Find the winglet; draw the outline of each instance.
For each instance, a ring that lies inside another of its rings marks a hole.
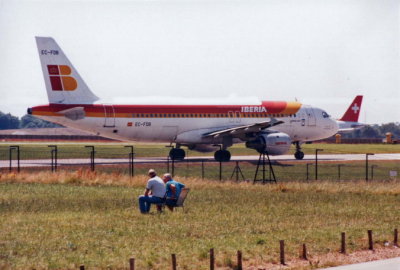
[[[358,122],[360,112],[362,103],[363,96],[361,95],[357,95],[345,113],[340,120],[342,121],[353,122]]]

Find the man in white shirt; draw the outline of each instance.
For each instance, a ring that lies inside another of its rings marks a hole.
[[[165,185],[163,181],[160,177],[158,177],[156,172],[154,169],[150,169],[148,173],[148,174],[150,178],[147,183],[144,195],[139,196],[139,207],[142,214],[147,214],[150,210],[151,204],[158,204],[163,202],[166,191]]]

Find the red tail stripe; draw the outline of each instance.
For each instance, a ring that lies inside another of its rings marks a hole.
[[[356,97],[351,104],[343,116],[340,120],[343,121],[354,122],[358,122],[363,96],[359,95],[360,96],[356,96]]]

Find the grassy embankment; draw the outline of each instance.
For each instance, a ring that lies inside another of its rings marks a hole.
[[[286,240],[289,259],[297,257],[300,244],[307,243],[311,255],[335,252],[339,249],[340,232],[347,231],[349,252],[366,248],[366,230],[373,229],[376,242],[381,245],[385,240],[392,240],[392,230],[399,225],[400,183],[391,181],[367,183],[363,182],[325,182],[303,183],[294,182],[274,185],[255,185],[244,183],[237,184],[232,182],[202,181],[198,179],[182,179],[192,189],[187,201],[187,213],[179,212],[141,216],[135,201],[132,207],[133,199],[142,193],[146,177],[131,178],[119,175],[95,174],[79,171],[74,173],[2,174],[0,181],[0,265],[18,269],[37,268],[75,268],[82,263],[91,268],[126,268],[128,257],[135,256],[138,269],[168,269],[170,265],[170,253],[177,253],[179,269],[208,269],[208,250],[215,247],[218,266],[234,266],[236,249],[244,252],[244,266],[261,265],[267,262],[278,262],[279,239]]]
[[[59,152],[57,157],[61,158],[88,158],[90,150],[84,147],[86,145],[94,145],[96,149],[96,158],[126,158],[130,150],[123,147],[126,145],[133,145],[135,148],[135,157],[166,157],[170,149],[163,144],[110,143],[106,144],[102,143],[98,144],[94,143],[56,143],[40,144],[20,143],[21,155],[21,159],[37,159],[41,158],[48,159],[50,156],[50,150],[47,145],[57,144]],[[303,144],[303,150],[306,155],[314,154],[316,148],[325,150],[319,153],[320,155],[329,154],[339,154],[390,153],[400,153],[400,144],[396,145],[378,144]],[[233,146],[229,149],[233,155],[257,155],[256,151],[245,147],[243,144]],[[18,143],[13,144],[3,143],[0,146],[0,159],[8,159],[9,145],[18,145]],[[194,151],[188,150],[184,146],[188,156],[200,156],[213,157],[213,153],[201,153]],[[290,154],[294,153],[296,147],[292,146]]]

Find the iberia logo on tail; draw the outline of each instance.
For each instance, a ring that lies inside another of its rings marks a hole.
[[[77,86],[77,81],[72,77],[66,75],[71,75],[72,70],[69,66],[65,65],[47,65],[47,67],[51,84],[52,90],[55,91],[72,91],[76,90]]]

